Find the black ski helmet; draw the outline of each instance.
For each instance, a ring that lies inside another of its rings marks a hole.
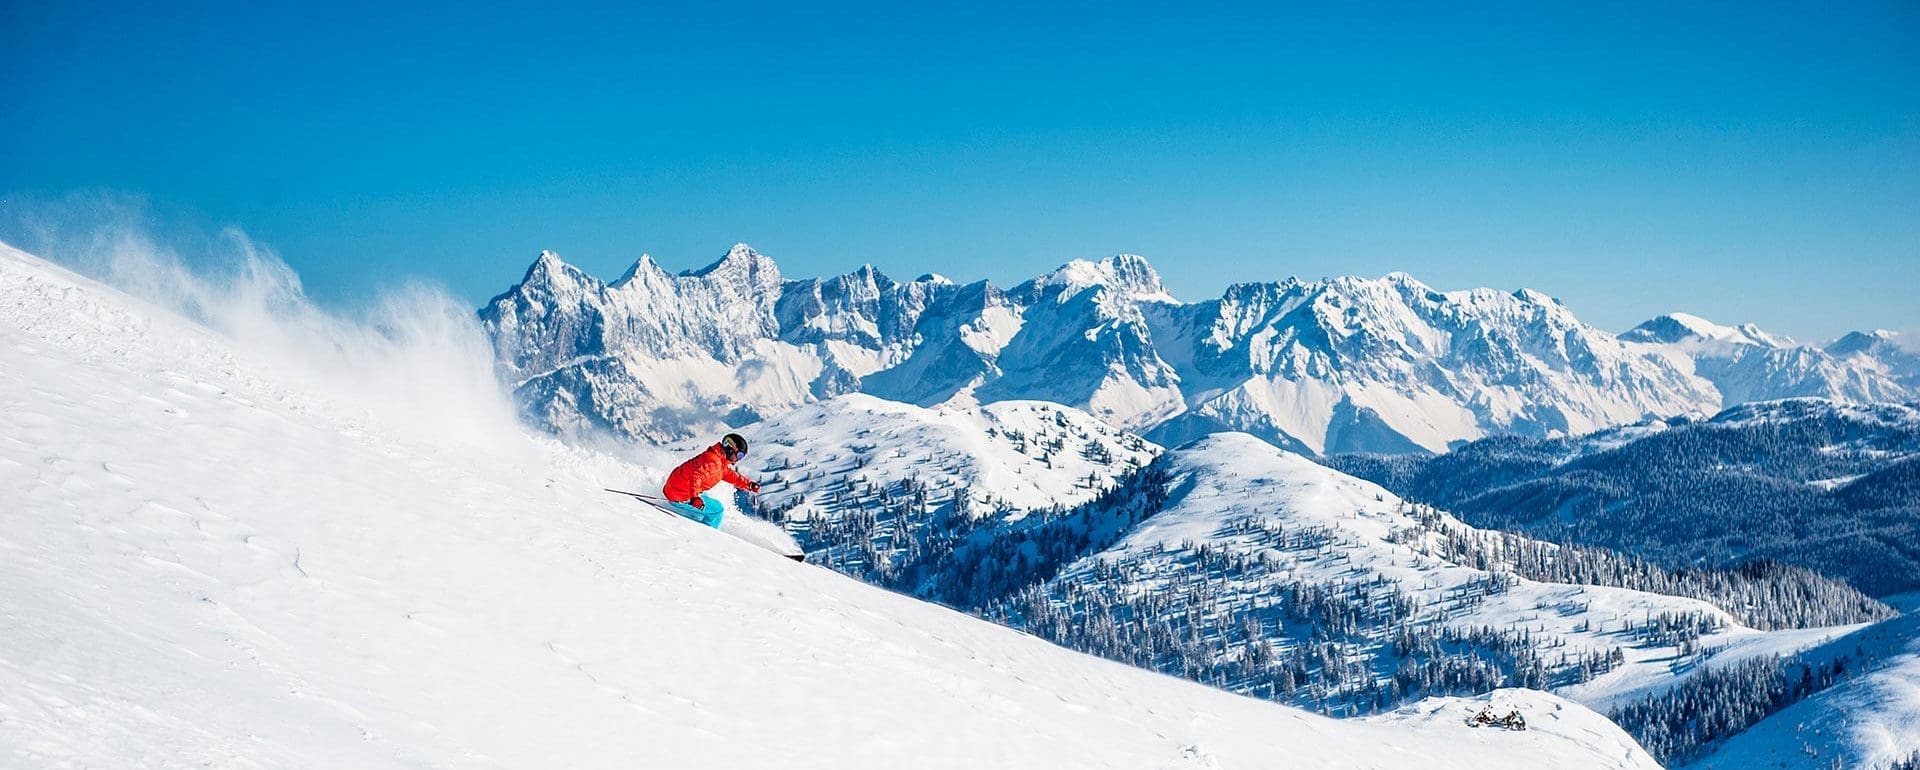
[[[720,445],[729,460],[737,461],[747,455],[748,445],[746,439],[738,434],[730,433],[722,438]]]

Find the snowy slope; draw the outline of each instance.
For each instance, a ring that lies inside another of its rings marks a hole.
[[[0,763],[12,766],[433,767],[1266,767],[1654,767],[1632,741],[1598,715],[1543,694],[1521,693],[1532,713],[1554,714],[1526,733],[1470,731],[1447,719],[1339,722],[1070,653],[1033,638],[788,561],[678,519],[640,514],[599,486],[653,483],[660,472],[501,430],[506,418],[469,401],[461,432],[429,401],[393,403],[394,389],[355,390],[300,361],[287,344],[265,351],[195,326],[8,248],[0,251],[0,518]],[[430,375],[413,355],[350,359],[342,381]]]
[[[740,429],[754,444],[743,468],[764,486],[754,503],[760,513],[792,528],[817,563],[874,583],[927,595],[925,581],[937,581],[964,559],[954,549],[976,533],[984,538],[1037,512],[1044,518],[1093,499],[1157,455],[1160,448],[1074,409],[1053,403],[1006,401],[983,406],[926,408],[850,393]]]
[[[1403,660],[1421,665],[1453,655],[1479,657],[1497,681],[1532,676],[1580,701],[1601,706],[1684,678],[1703,661],[1694,651],[1720,650],[1705,662],[1815,646],[1858,627],[1762,632],[1742,626],[1729,614],[1703,601],[1617,588],[1536,582],[1454,561],[1441,546],[1448,529],[1472,538],[1475,530],[1440,512],[1414,507],[1382,488],[1240,434],[1217,434],[1164,456],[1168,493],[1164,506],[1114,545],[1066,568],[1018,612],[1031,628],[1080,628],[1050,636],[1099,646],[1101,618],[1110,614],[1130,629],[1171,624],[1176,637],[1190,633],[1208,643],[1156,665],[1178,665],[1234,689],[1324,705],[1354,698],[1362,711],[1407,694],[1419,671],[1384,696],[1374,688],[1401,675]],[[1396,639],[1403,628],[1429,640],[1453,631],[1463,641],[1411,656]],[[1322,640],[1338,644],[1337,667],[1351,669],[1328,680]],[[1700,634],[1647,634],[1664,616]],[[1316,688],[1286,671],[1299,653]],[[1484,628],[1503,638],[1465,640]],[[1131,659],[1137,649],[1114,651]]]
[[[1036,509],[1082,504],[1158,454],[1159,447],[1107,425],[1078,410],[1046,402],[1005,401],[982,406],[925,408],[861,394],[849,394],[795,410],[744,429],[755,443],[745,466],[756,468],[765,486],[758,499],[762,508],[784,510],[790,519],[801,520],[844,512],[834,500],[835,489],[913,479],[934,498],[946,502],[957,493],[969,496],[976,512],[1001,510],[1014,520]]]
[[[1847,655],[1853,676],[1772,716],[1726,741],[1719,749],[1688,766],[1704,770],[1760,768],[1801,768],[1819,770],[1837,765],[1852,768],[1882,767],[1920,752],[1920,616],[1909,597],[1908,613],[1837,641],[1826,656]]]

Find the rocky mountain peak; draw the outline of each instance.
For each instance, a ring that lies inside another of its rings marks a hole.
[[[1868,331],[1851,331],[1828,345],[1825,349],[1830,355],[1843,356],[1869,351],[1886,344],[1897,344],[1898,333],[1882,329]]]
[[[547,252],[530,268],[528,278],[481,312],[529,410],[553,425],[607,425],[628,436],[676,437],[781,411],[848,391],[919,404],[1041,399],[1088,410],[1105,421],[1175,443],[1225,429],[1248,431],[1271,443],[1310,451],[1434,451],[1488,434],[1567,435],[1654,418],[1707,413],[1738,402],[1806,395],[1864,402],[1906,398],[1920,389],[1920,364],[1891,356],[1890,335],[1863,333],[1835,342],[1835,351],[1864,351],[1847,357],[1782,343],[1757,328],[1721,326],[1682,312],[1659,317],[1617,337],[1581,322],[1567,306],[1541,291],[1480,289],[1439,292],[1404,273],[1234,285],[1220,299],[1189,305],[1174,300],[1149,262],[1134,254],[1075,260],[1004,293],[983,281],[962,287],[933,274],[902,284],[868,264],[836,277],[784,281],[773,260],[740,243],[710,266],[672,276],[643,256],[612,291]]]
[[[612,285],[616,287],[625,286],[637,280],[658,280],[667,278],[669,274],[650,254],[642,254],[640,258],[617,280]]]
[[[781,281],[778,267],[772,259],[758,252],[746,243],[737,243],[719,260],[705,267],[682,274],[693,277],[700,277],[724,281],[741,281],[751,285],[777,284]]]
[[[557,252],[550,250],[542,250],[526,272],[522,281],[530,282],[538,280],[549,280],[556,276],[577,275],[584,275],[580,271],[564,261]]]
[[[564,299],[599,289],[602,282],[563,260],[554,250],[543,250],[524,274],[521,284],[510,291],[532,300]]]
[[[1134,299],[1171,303],[1178,303],[1166,290],[1158,273],[1144,257],[1131,254],[1120,254],[1096,262],[1084,259],[1074,259],[1034,281],[1037,287],[1060,287],[1064,297],[1088,288],[1104,288]]]

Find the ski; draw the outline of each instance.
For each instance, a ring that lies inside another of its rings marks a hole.
[[[603,488],[602,490],[614,493],[629,496],[644,501],[661,505],[665,505],[666,501],[662,498],[656,496],[640,493],[610,488]]]

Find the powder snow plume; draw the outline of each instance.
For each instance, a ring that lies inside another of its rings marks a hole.
[[[510,398],[495,373],[491,348],[471,309],[438,287],[411,281],[384,288],[360,305],[339,309],[319,307],[305,294],[298,274],[269,249],[237,227],[197,228],[159,221],[142,202],[123,196],[99,194],[44,201],[9,199],[0,241],[64,266],[188,318],[229,338],[238,350],[273,367],[277,374],[313,384],[340,408],[363,414],[382,427],[426,439],[503,447],[526,444]]]

